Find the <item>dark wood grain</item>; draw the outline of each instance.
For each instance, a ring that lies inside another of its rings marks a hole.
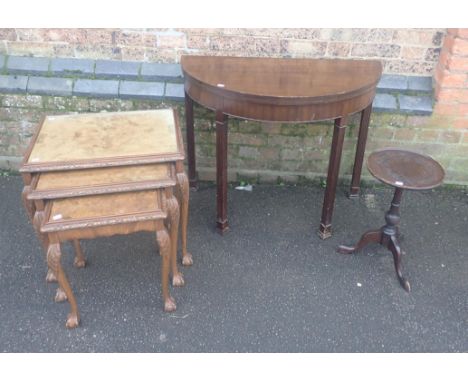
[[[390,208],[385,215],[386,224],[379,229],[365,232],[354,247],[342,245],[337,248],[338,252],[345,254],[356,253],[369,243],[377,243],[387,248],[393,256],[395,271],[400,284],[408,293],[411,289],[409,281],[403,276],[401,260],[403,252],[399,242],[400,207],[402,196],[404,190],[427,190],[438,186],[442,183],[444,176],[444,170],[440,164],[428,156],[402,149],[386,148],[372,152],[368,159],[368,167],[371,174],[379,180],[394,187],[395,189]]]
[[[425,190],[434,188],[440,185],[443,181],[445,174],[444,170],[440,164],[429,156],[408,150],[397,148],[385,148],[372,152],[369,156],[367,165],[370,173],[375,177],[381,181],[392,186],[404,189],[415,190]]]
[[[361,60],[309,59],[257,58],[235,57],[182,56],[181,63],[185,79],[187,138],[189,153],[189,164],[191,185],[196,185],[196,169],[193,130],[193,100],[205,107],[215,111],[217,123],[217,178],[218,185],[217,204],[217,226],[220,232],[224,232],[228,226],[227,213],[227,160],[225,156],[227,141],[227,122],[217,116],[224,115],[253,120],[296,123],[345,118],[350,114],[363,111],[352,182],[353,187],[351,193],[356,194],[359,189],[360,177],[366,142],[371,106],[382,70],[380,61]],[[344,131],[342,127],[338,139],[333,140],[330,157],[334,162],[330,164],[327,181],[327,187],[319,233],[322,238],[330,237],[331,230],[331,221]]]
[[[371,103],[381,74],[381,65],[379,61],[348,60],[330,60],[218,57],[182,56],[181,63],[185,78],[185,90],[193,100],[212,110],[221,110],[231,116],[266,121],[289,122],[306,122],[336,118],[361,111]]]

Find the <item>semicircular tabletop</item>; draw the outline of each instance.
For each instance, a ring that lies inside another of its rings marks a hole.
[[[287,118],[277,111],[261,110],[254,110],[256,103],[264,108],[270,106],[289,106],[293,108],[310,107],[320,105],[321,110],[315,109],[292,120],[313,120],[337,117],[359,111],[371,103],[375,93],[375,89],[381,75],[382,67],[380,61],[366,60],[317,59],[298,59],[276,58],[198,56],[182,56],[181,63],[185,78],[185,89],[192,99],[211,109],[222,109],[227,114],[247,118],[271,120],[290,120],[291,112]],[[244,103],[249,101],[250,107]]]

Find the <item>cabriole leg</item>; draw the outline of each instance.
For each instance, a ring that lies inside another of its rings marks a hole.
[[[188,224],[189,204],[189,184],[186,173],[182,171],[177,174],[177,183],[176,194],[179,202],[180,208],[180,220],[181,238],[182,264],[185,266],[189,266],[193,264],[193,259],[192,254],[187,251],[187,228]]]
[[[183,274],[179,272],[177,264],[177,243],[178,239],[179,213],[179,205],[176,198],[172,195],[167,198],[167,207],[168,213],[167,224],[170,231],[171,249],[171,253],[170,257],[171,261],[172,285],[175,286],[184,286],[184,281]]]
[[[164,304],[164,310],[167,312],[171,312],[176,310],[176,304],[174,299],[170,296],[168,286],[169,288],[169,270],[170,266],[171,246],[169,235],[167,231],[164,227],[160,227],[156,232],[156,237],[159,247],[160,254],[162,257],[161,275],[162,293]]]
[[[77,327],[79,324],[79,314],[75,297],[73,293],[65,273],[62,268],[61,263],[61,251],[59,243],[49,244],[47,252],[47,262],[49,267],[55,275],[57,279],[60,289],[60,293],[64,293],[70,305],[70,312],[68,315],[66,323],[66,327],[70,329]]]

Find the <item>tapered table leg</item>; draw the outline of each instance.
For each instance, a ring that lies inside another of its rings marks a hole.
[[[222,234],[226,232],[229,229],[227,217],[227,156],[228,116],[220,110],[216,110],[216,148],[217,188],[217,221],[216,221],[218,232]]]
[[[194,132],[193,102],[193,101],[187,93],[185,93],[185,109],[186,125],[187,145],[188,167],[189,183],[191,188],[197,188],[197,183],[198,179],[196,171],[195,145]]]
[[[330,155],[326,187],[322,211],[322,216],[318,234],[323,240],[331,236],[331,224],[334,204],[339,171],[343,144],[346,126],[346,118],[339,118],[335,120],[333,137]]]
[[[355,198],[359,197],[361,172],[363,164],[364,157],[370,119],[372,108],[372,103],[361,112],[360,125],[357,144],[354,164],[350,191],[349,198]]]

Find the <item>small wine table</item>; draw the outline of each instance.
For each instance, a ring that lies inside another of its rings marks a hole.
[[[390,209],[385,215],[386,225],[377,230],[370,230],[363,234],[358,243],[354,247],[338,246],[338,252],[345,254],[350,254],[358,251],[370,243],[379,243],[390,250],[393,255],[395,268],[399,282],[406,291],[410,292],[410,282],[402,275],[401,262],[402,253],[399,241],[399,228],[400,216],[399,209],[403,190],[427,190],[437,187],[442,183],[445,173],[440,164],[428,156],[397,148],[386,148],[371,153],[368,159],[368,169],[375,178],[388,185],[396,187]]]

